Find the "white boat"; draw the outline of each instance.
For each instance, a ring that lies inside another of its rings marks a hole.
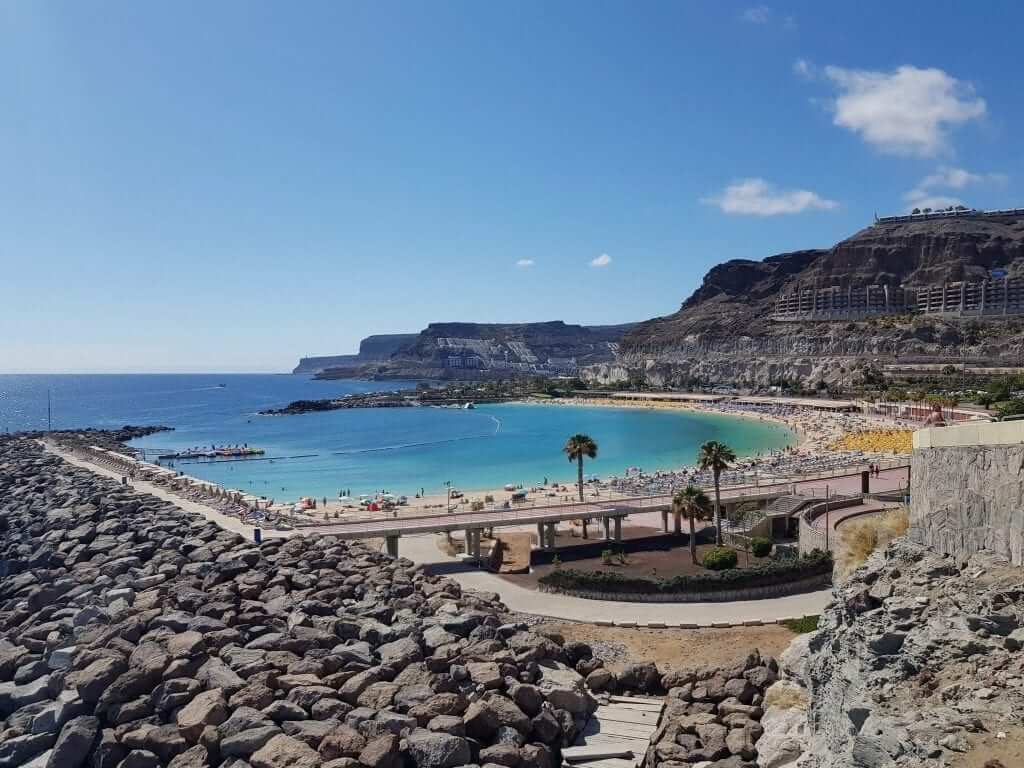
[[[475,405],[471,402],[467,402],[463,407],[464,410],[470,410],[475,409]]]

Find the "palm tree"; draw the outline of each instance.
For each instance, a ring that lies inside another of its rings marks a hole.
[[[673,499],[672,508],[675,518],[675,532],[680,534],[681,522],[681,516],[687,517],[689,521],[689,546],[692,562],[697,565],[697,558],[695,532],[695,519],[705,519],[711,502],[706,494],[701,489],[689,484],[685,489],[676,493]]]
[[[578,480],[579,500],[584,502],[583,485],[583,457],[593,459],[597,457],[598,445],[591,437],[585,434],[575,434],[568,439],[563,450],[570,462],[576,461],[578,466]]]
[[[727,469],[732,461],[736,461],[736,455],[730,447],[718,441],[708,441],[701,446],[698,456],[698,465],[701,470],[711,470],[713,475],[715,497],[714,502],[714,522],[716,529],[716,544],[721,546],[723,542],[720,509],[720,477],[722,470]]]

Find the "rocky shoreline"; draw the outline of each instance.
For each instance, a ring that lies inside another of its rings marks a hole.
[[[101,429],[93,428],[19,432],[12,436],[31,439],[51,438],[65,444],[86,447],[94,446],[109,450],[123,452],[132,455],[135,451],[126,444],[135,439],[162,432],[174,431],[174,427],[160,425],[150,426],[126,425],[115,429]]]
[[[175,768],[454,768],[466,765],[552,768],[607,691],[658,694],[670,683],[652,663],[632,664],[613,674],[585,643],[570,643],[507,616],[497,595],[463,591],[454,580],[428,575],[407,560],[391,558],[365,545],[326,537],[250,542],[167,503],[63,462],[31,439],[10,437],[0,441],[0,767]],[[725,750],[715,728],[716,768],[746,768],[754,763]],[[762,691],[745,688],[742,694],[754,702]]]

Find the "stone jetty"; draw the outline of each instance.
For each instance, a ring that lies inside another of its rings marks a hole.
[[[607,692],[663,694],[666,684],[679,688],[652,664],[636,664],[612,674],[584,643],[570,643],[508,616],[497,595],[465,591],[453,580],[427,574],[407,560],[391,558],[363,542],[343,542],[328,536],[269,540],[256,544],[167,503],[63,462],[26,437],[4,437],[0,447],[0,768],[205,768],[454,768],[467,765],[554,768]],[[716,728],[700,726],[695,735],[675,721],[668,727],[677,743],[685,732],[687,748],[711,750],[716,768],[751,766],[755,711],[775,662],[756,659],[718,689],[716,676],[675,696],[696,717],[709,700]]]

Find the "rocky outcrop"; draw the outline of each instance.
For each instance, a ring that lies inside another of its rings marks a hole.
[[[922,768],[957,765],[982,765],[1010,768],[1019,756],[1024,689],[1024,571],[987,552],[959,561],[902,539],[875,555],[840,589],[823,615],[818,630],[790,648],[781,660],[782,681],[768,690],[759,767],[764,768],[861,768],[891,766]]]
[[[734,667],[678,670],[667,673],[661,683],[669,692],[659,728],[652,736],[645,764],[649,768],[691,768],[695,763],[711,768],[756,768],[763,728],[761,723],[765,692],[777,679],[778,665],[772,657],[762,658],[756,651]]]
[[[588,652],[505,619],[497,595],[464,592],[455,581],[426,575],[407,560],[391,558],[363,544],[342,542],[331,537],[274,539],[256,545],[165,502],[66,464],[27,439],[0,438],[0,633],[0,766],[228,768],[444,768],[491,761],[507,765],[556,766],[561,748],[571,742],[596,703],[574,666],[584,662],[596,669]]]

